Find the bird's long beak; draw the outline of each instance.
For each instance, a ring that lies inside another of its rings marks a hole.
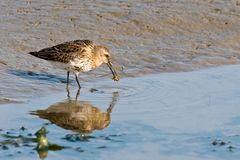
[[[119,79],[119,77],[117,73],[113,67],[112,64],[113,63],[109,61],[107,64],[113,75],[113,79],[114,81],[118,81]]]

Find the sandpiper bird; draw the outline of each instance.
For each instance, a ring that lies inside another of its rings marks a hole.
[[[102,64],[107,64],[111,71],[113,75],[113,80],[118,82],[119,78],[119,77],[116,72],[112,65],[111,55],[109,51],[106,47],[98,45],[95,45],[92,41],[88,40],[74,40],[76,41],[71,41],[59,44],[55,46],[47,48],[45,48],[39,51],[28,53],[39,58],[51,61],[61,68],[66,69],[67,71],[67,84],[68,86],[70,72],[71,72],[75,73],[75,77],[79,88],[81,88],[81,86],[78,79],[78,76],[80,72],[86,72],[94,69],[98,67]]]

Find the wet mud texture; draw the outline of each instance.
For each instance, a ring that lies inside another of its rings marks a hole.
[[[226,1],[218,0],[183,0],[179,1],[173,0],[160,0],[106,1],[92,0],[88,1],[74,0],[67,1],[57,0],[48,1],[26,0],[18,1],[10,0],[8,1],[0,1],[0,70],[1,74],[0,95],[0,103],[6,103],[18,101],[25,101],[31,97],[47,90],[57,90],[63,87],[59,87],[66,75],[65,71],[54,68],[46,61],[38,59],[27,54],[26,53],[48,47],[66,41],[78,39],[90,39],[99,44],[106,45],[111,50],[114,57],[115,64],[122,77],[139,76],[137,75],[164,72],[187,71],[226,64],[234,64],[240,62],[240,0],[230,0]],[[95,79],[110,78],[110,72],[105,65],[98,70],[81,76],[85,81],[94,81]],[[47,74],[45,78],[39,80],[38,74]]]

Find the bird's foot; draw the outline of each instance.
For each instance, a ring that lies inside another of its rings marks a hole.
[[[117,75],[114,75],[112,79],[115,81],[119,81],[120,79],[121,78]]]

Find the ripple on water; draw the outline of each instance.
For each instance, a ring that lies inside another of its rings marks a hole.
[[[172,96],[170,91],[174,90],[179,88],[179,81],[177,84],[175,80],[170,80],[170,79],[160,75],[158,76],[154,75],[154,76],[143,77],[133,78],[123,79],[118,83],[120,84],[115,85],[111,83],[104,82],[103,84],[97,84],[94,88],[94,90],[92,90],[95,95],[95,99],[98,100],[104,99],[104,98],[113,96],[113,94],[119,94],[119,98],[121,99],[121,102],[151,102],[152,100],[156,101],[155,100],[159,101],[167,98]]]

